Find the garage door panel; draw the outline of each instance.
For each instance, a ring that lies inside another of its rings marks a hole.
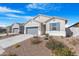
[[[13,33],[18,33],[19,28],[18,30],[18,28],[14,28],[13,31]]]
[[[27,30],[27,34],[38,35],[38,27],[27,27],[26,30]]]

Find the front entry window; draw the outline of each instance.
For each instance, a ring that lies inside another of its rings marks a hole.
[[[60,29],[60,23],[50,23],[50,30],[53,31],[51,30],[55,30],[59,31]]]

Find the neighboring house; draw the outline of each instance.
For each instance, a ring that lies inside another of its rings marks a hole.
[[[67,22],[67,20],[57,17],[53,16],[55,17],[50,17],[43,15],[39,15],[35,17],[31,20],[30,20],[26,23],[25,24],[24,29],[24,33],[27,34],[38,35],[42,35],[47,34],[55,36],[66,36],[65,25]]]
[[[73,35],[71,36],[75,36],[79,35],[79,22],[76,23],[68,27],[71,31],[72,33],[73,31]],[[70,34],[70,33],[71,32],[67,33]]]
[[[11,33],[12,28],[11,27],[13,26],[7,26],[6,28],[9,34],[10,33]]]
[[[0,27],[0,33],[6,33],[6,28],[4,27]]]
[[[16,24],[12,24],[11,28],[11,32],[17,34],[23,34],[24,32],[24,24],[18,23],[14,23]]]

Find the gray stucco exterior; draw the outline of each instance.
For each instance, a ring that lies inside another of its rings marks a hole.
[[[48,34],[52,36],[66,36],[65,25],[67,22],[68,21],[64,19],[59,17],[53,16],[49,17],[49,16],[42,15],[38,15],[36,16],[32,19],[30,20],[25,23],[21,24],[22,23],[17,23],[13,24],[9,27],[11,27],[11,33],[20,34],[28,34],[42,36],[40,35]],[[55,25],[56,23],[56,26],[53,26]],[[53,25],[51,25],[52,23]]]
[[[67,20],[57,17],[53,16],[55,17],[50,17],[43,15],[39,15],[35,17],[31,20],[26,23],[25,22],[24,31],[25,35],[27,33],[26,29],[27,31],[27,27],[33,27],[31,29],[34,27],[38,27],[38,35],[49,34],[49,35],[58,36],[66,36],[65,25],[67,22]],[[60,30],[54,30],[50,31],[50,23],[59,23],[60,24],[60,28],[59,26]],[[32,33],[34,31],[33,29]]]

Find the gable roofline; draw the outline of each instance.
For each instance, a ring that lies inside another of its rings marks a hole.
[[[67,21],[67,20],[63,18],[57,16],[53,16],[53,17],[49,19],[44,23],[46,23],[52,20],[53,19],[57,19],[64,20],[66,25]]]
[[[35,20],[36,18],[42,16],[50,18],[49,19],[43,23],[46,23],[51,20],[54,19],[58,19],[65,20],[65,23],[67,23],[67,20],[56,16],[49,16],[41,14],[38,14],[38,15],[34,17],[34,18],[27,21],[24,25],[33,20],[34,20],[39,23],[42,23]]]
[[[41,14],[38,14],[38,16],[36,18],[41,16],[49,18],[49,19],[53,17]],[[41,22],[37,20],[35,20],[36,22],[40,23],[44,23],[46,22]],[[35,18],[34,17],[34,19],[35,19]]]
[[[37,17],[35,15],[34,18],[29,20],[28,21],[24,23],[24,25],[31,21],[35,18]]]
[[[20,26],[24,26],[24,23],[15,23],[11,25],[11,28],[14,24],[18,24]]]
[[[67,28],[69,28],[74,26],[75,25],[79,24],[79,22],[77,22],[72,25]]]
[[[41,14],[37,15],[39,16],[42,16],[50,18],[50,20],[49,18],[46,22],[45,20],[45,23],[53,19],[56,19],[65,20],[65,23],[67,23],[67,19],[62,18],[57,16],[49,16]]]
[[[31,21],[34,20],[37,22],[39,22],[35,20],[36,18],[42,16],[50,18],[52,17],[41,14],[37,14],[39,15],[32,17],[34,18],[29,20],[24,24],[26,24]],[[41,23],[40,21],[39,23]]]

